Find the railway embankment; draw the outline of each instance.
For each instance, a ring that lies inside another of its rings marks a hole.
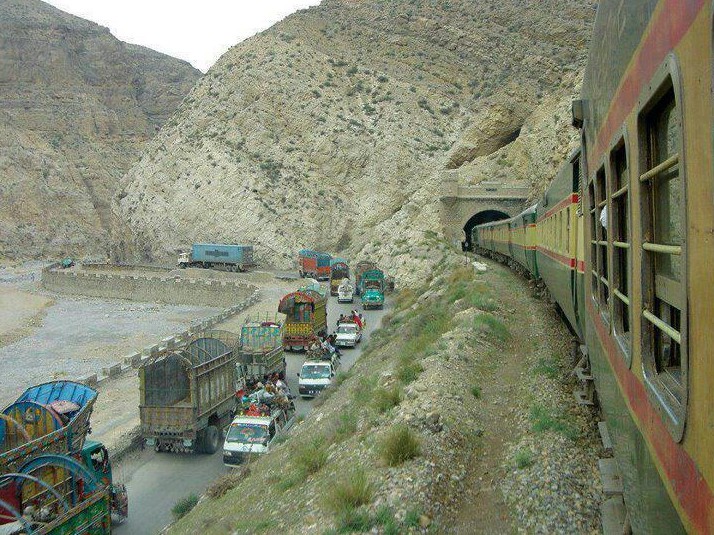
[[[590,410],[576,405],[570,394],[570,335],[553,310],[533,297],[527,282],[493,262],[486,273],[477,273],[459,257],[451,255],[444,258],[430,280],[417,290],[404,290],[397,295],[395,306],[349,373],[337,376],[337,386],[318,398],[314,411],[275,450],[216,481],[193,510],[169,529],[170,533],[257,533],[278,530],[288,533],[326,533],[375,530],[384,533],[456,530],[465,533],[598,531],[600,496],[596,469],[599,445],[594,417]]]

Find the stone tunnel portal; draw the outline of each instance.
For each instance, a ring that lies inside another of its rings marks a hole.
[[[484,210],[477,213],[470,218],[464,226],[465,239],[462,245],[464,250],[470,250],[471,246],[471,233],[474,227],[482,224],[505,219],[507,219],[511,216],[499,210],[489,209],[488,210]]]

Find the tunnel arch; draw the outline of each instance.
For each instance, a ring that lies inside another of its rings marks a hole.
[[[471,246],[471,233],[473,228],[478,225],[510,218],[511,216],[501,210],[493,209],[487,209],[478,212],[471,217],[466,223],[463,228],[465,238],[462,244],[464,250],[470,250]]]

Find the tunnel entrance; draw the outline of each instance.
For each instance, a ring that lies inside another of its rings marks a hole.
[[[490,222],[507,219],[511,216],[499,210],[484,210],[477,213],[468,220],[464,227],[465,239],[462,243],[462,248],[465,250],[471,250],[471,232],[475,226]]]

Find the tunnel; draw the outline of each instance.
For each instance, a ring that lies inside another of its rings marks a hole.
[[[464,227],[465,239],[462,243],[463,250],[471,250],[471,233],[473,228],[478,225],[509,218],[509,215],[499,210],[490,209],[481,211],[472,216],[467,222]]]

